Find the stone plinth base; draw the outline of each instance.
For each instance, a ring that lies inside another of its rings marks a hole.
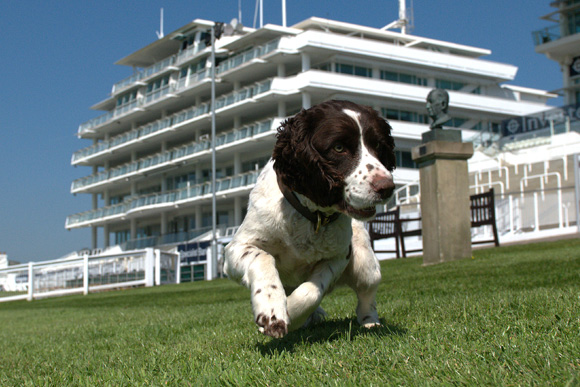
[[[473,143],[434,140],[423,144],[412,149],[412,156],[414,161],[419,164],[420,178],[423,248],[423,264],[428,265],[471,257],[471,229],[468,172],[467,161],[473,154]]]

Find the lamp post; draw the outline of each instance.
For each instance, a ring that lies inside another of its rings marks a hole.
[[[215,68],[216,64],[215,57],[215,32],[216,24],[215,22],[211,29],[211,108],[211,177],[212,199],[212,228],[211,251],[212,264],[208,266],[213,269],[217,263],[217,215],[216,192],[216,143],[215,139],[216,135],[216,125],[215,102],[215,77],[216,73]],[[213,273],[209,274],[214,278],[213,277]]]
[[[243,28],[242,24],[235,19],[233,19],[230,24],[225,24],[221,22],[214,22],[211,31],[211,38],[210,42],[211,46],[211,132],[211,178],[212,200],[212,225],[211,256],[212,262],[209,266],[216,274],[218,252],[217,245],[217,212],[216,189],[216,128],[215,95],[216,73],[215,46],[215,41],[223,35],[228,36],[234,35],[237,32],[241,32]],[[213,279],[213,273],[211,275]]]

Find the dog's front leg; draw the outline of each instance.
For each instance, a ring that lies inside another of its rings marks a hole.
[[[349,261],[343,259],[324,261],[318,264],[310,278],[295,289],[288,297],[287,305],[290,318],[290,330],[294,330],[299,328],[304,325],[309,316],[316,311],[321,302],[324,295],[341,275]]]
[[[253,311],[256,324],[260,327],[260,331],[269,336],[276,338],[280,338],[287,334],[290,320],[287,309],[285,292],[275,265],[275,260],[273,256],[262,250],[255,248],[252,251],[252,260],[248,267],[245,280],[249,285],[251,292],[251,298]]]

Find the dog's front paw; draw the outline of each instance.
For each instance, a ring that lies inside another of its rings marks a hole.
[[[259,330],[262,333],[268,336],[275,338],[281,338],[288,333],[288,326],[287,322],[283,320],[278,318],[274,313],[269,316],[264,314],[259,314],[256,319],[256,324],[260,327]]]
[[[285,293],[281,284],[273,285],[256,286],[257,290],[253,291],[252,303],[256,323],[259,327],[260,332],[268,336],[276,338],[280,338],[284,336],[288,333],[288,328],[290,324],[290,320],[287,309]]]

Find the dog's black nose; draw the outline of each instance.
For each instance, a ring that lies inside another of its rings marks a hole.
[[[393,181],[392,177],[386,175],[381,173],[382,174],[375,174],[372,178],[370,184],[373,190],[384,200],[388,198],[392,195],[395,188],[395,185]]]

